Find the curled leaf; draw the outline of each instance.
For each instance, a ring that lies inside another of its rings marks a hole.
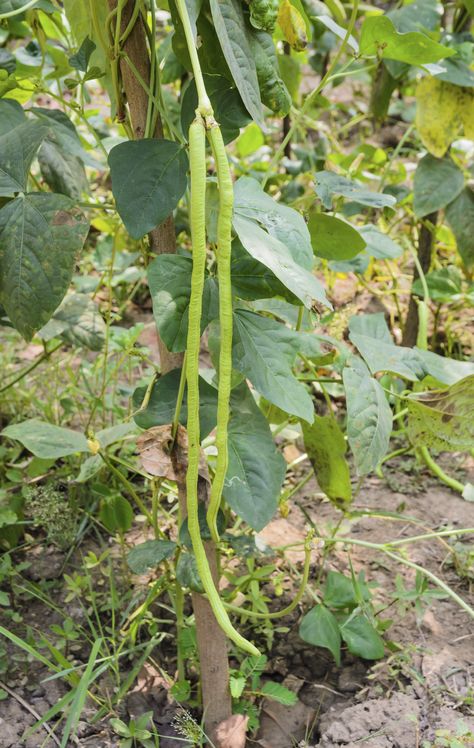
[[[280,6],[278,17],[278,22],[286,40],[295,51],[302,51],[307,45],[308,41],[305,21],[299,10],[291,4],[290,0],[283,0]]]

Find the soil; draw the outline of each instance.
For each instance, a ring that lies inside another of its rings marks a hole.
[[[266,674],[298,693],[296,707],[285,707],[274,702],[263,703],[259,734],[247,744],[268,748],[290,748],[295,745],[322,748],[355,748],[362,743],[373,748],[414,748],[434,739],[437,728],[455,731],[460,721],[474,732],[473,692],[474,670],[474,632],[471,619],[452,599],[432,599],[417,616],[412,607],[401,612],[393,604],[384,615],[394,620],[385,637],[399,646],[384,660],[373,665],[344,652],[341,667],[337,668],[328,651],[306,645],[297,635],[300,610],[281,621],[290,631],[275,636]],[[384,480],[368,478],[354,504],[355,517],[344,519],[339,532],[361,540],[379,543],[446,527],[466,527],[474,525],[474,506],[430,478],[425,472],[417,472],[411,461],[393,463]],[[57,744],[44,728],[26,738],[22,737],[30,726],[56,704],[67,689],[59,679],[45,680],[51,674],[38,663],[22,663],[5,684],[10,694],[0,702],[0,748],[50,748]],[[269,545],[297,542],[305,536],[307,521],[301,507],[324,534],[340,520],[340,513],[323,497],[313,479],[294,499],[289,517],[274,519],[261,534]],[[325,561],[325,568],[349,572],[349,560],[356,572],[363,568],[373,586],[375,603],[389,606],[398,573],[407,587],[414,588],[415,572],[404,566],[397,569],[394,561],[377,552],[352,545],[348,552],[339,544]],[[142,671],[132,691],[126,697],[121,717],[126,720],[151,710],[162,738],[161,747],[185,746],[170,726],[176,712],[165,682],[151,666]],[[472,595],[469,579],[461,577],[449,562],[450,554],[446,543],[426,541],[408,546],[409,558],[438,575],[467,601]],[[108,719],[93,724],[94,705],[85,708],[73,745],[89,748],[108,748],[120,744],[110,730]],[[61,573],[60,553],[50,547],[44,557],[36,558],[31,576],[34,580],[59,577]],[[37,631],[63,619],[35,599],[28,603],[28,624]],[[322,550],[314,551],[313,582],[320,569]],[[73,619],[81,614],[77,605],[61,603]],[[301,551],[293,550],[287,556],[292,563],[301,562]],[[289,589],[277,602],[279,608],[295,593]],[[80,650],[74,653],[78,661],[86,661],[88,652]],[[376,513],[397,513],[406,519],[372,515]],[[451,459],[451,473],[456,468]]]

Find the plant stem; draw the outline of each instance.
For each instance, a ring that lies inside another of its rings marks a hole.
[[[419,447],[419,452],[423,460],[429,469],[444,483],[455,491],[462,494],[464,490],[464,484],[447,475],[431,456],[427,447],[425,446]]]
[[[186,4],[186,0],[176,0],[176,6],[182,23],[195,80],[198,97],[198,111],[204,119],[213,115],[212,106],[206,91],[202,72],[188,11]]]

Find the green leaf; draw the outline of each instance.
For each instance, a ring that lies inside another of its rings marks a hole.
[[[176,207],[187,186],[188,157],[184,148],[177,143],[167,140],[144,139],[120,143],[110,151],[109,160],[112,182],[112,188],[118,211],[130,235],[135,239],[139,239],[166,219]]]
[[[48,138],[64,152],[78,156],[85,164],[97,169],[103,169],[102,164],[97,161],[82,147],[80,138],[73,123],[65,113],[57,109],[49,109],[38,107],[33,107],[31,111],[39,120],[40,122],[48,127]]]
[[[375,469],[382,457],[386,454],[392,429],[392,413],[384,392],[378,381],[371,377],[365,367],[358,366],[358,368],[346,367],[343,371],[343,380],[346,393],[347,417],[347,431],[349,443],[354,456],[357,471],[359,475],[364,475]]]
[[[26,121],[0,137],[0,196],[9,196],[26,191],[28,174],[32,162],[41,143],[47,135],[47,128],[34,121]]]
[[[311,308],[314,300],[330,308],[322,283],[314,275],[295,261],[289,249],[278,239],[265,231],[254,221],[234,213],[234,228],[242,244],[249,254],[272,271],[285,287],[291,291],[307,308]]]
[[[181,369],[175,369],[160,377],[153,386],[147,406],[134,414],[135,423],[143,429],[148,429],[153,427],[172,423],[175,411],[181,373]],[[205,438],[215,426],[217,422],[217,390],[200,377],[199,381],[200,401],[200,424],[201,438]],[[139,409],[142,405],[147,387],[138,387],[133,394],[133,404],[135,409]],[[180,424],[187,425],[187,395],[185,391],[180,413]]]
[[[392,337],[383,312],[379,313],[363,314],[358,314],[350,318],[349,323],[349,332],[370,337],[377,341],[382,341],[387,343],[393,345]]]
[[[240,240],[236,237],[232,243],[231,278],[234,292],[240,299],[251,300],[269,298],[280,296],[296,301],[295,297],[283,284],[270,269],[250,255],[241,244]]]
[[[343,507],[352,501],[352,494],[349,468],[345,456],[347,447],[343,434],[336,420],[332,415],[322,416],[315,415],[313,424],[309,425],[303,420],[302,425],[305,449],[315,472],[319,487],[336,506]]]
[[[67,196],[44,193],[31,193],[23,197],[16,198],[0,209],[0,299],[12,323],[27,341],[48,321],[62,300],[70,283],[77,255],[82,248],[89,229],[89,223],[83,214]]]
[[[437,303],[447,303],[458,300],[462,292],[462,283],[463,277],[460,270],[452,265],[447,266],[426,274],[425,279],[429,294],[430,299]],[[419,277],[412,285],[412,292],[423,298],[424,294],[423,285]]]
[[[224,140],[226,143],[235,139],[239,134],[241,128],[248,124],[251,120],[238,91],[227,78],[222,75],[205,75],[204,79],[206,90],[211,102],[216,120],[220,125]],[[181,105],[181,129],[187,138],[189,127],[195,116],[195,111],[198,105],[197,91],[194,79],[191,79],[184,92]]]
[[[297,694],[292,691],[280,683],[271,681],[266,681],[261,689],[261,693],[269,699],[277,702],[286,706],[294,706],[298,700]]]
[[[82,462],[79,473],[75,479],[76,483],[85,483],[97,474],[104,465],[102,458],[98,455],[93,455],[87,458]]]
[[[10,425],[1,432],[3,436],[19,441],[25,447],[36,456],[46,459],[55,459],[77,453],[76,452],[89,452],[86,436],[78,432],[35,419],[29,419],[18,424]]]
[[[186,347],[191,289],[192,258],[176,255],[160,255],[151,262],[148,268],[148,281],[152,297],[154,318],[160,335],[169,351],[176,352],[184,351]],[[211,321],[219,316],[218,299],[218,291],[216,283],[213,278],[206,278],[203,295],[203,306],[201,324],[201,334]]]
[[[456,51],[434,41],[429,37],[419,32],[399,33],[388,16],[379,15],[367,17],[362,25],[359,50],[361,55],[370,57],[377,56],[386,59],[396,60],[413,65],[420,65],[436,62],[441,59],[455,55]]]
[[[410,381],[416,381],[424,376],[425,370],[416,351],[409,348],[394,345],[382,314],[375,315],[361,315],[351,318],[349,326],[350,333],[349,338],[359,351],[367,364],[372,374],[382,371],[387,371],[398,375]]]
[[[307,270],[311,271],[314,261],[310,235],[304,219],[297,211],[282,203],[278,202],[265,192],[257,181],[250,177],[242,177],[235,182],[234,193],[234,210],[235,214],[255,221],[273,236],[286,246],[295,262]]]
[[[231,398],[231,415],[228,434],[229,446],[229,460],[224,489],[224,497],[235,513],[257,531],[261,530],[271,519],[276,510],[279,496],[286,470],[286,464],[281,454],[276,450],[268,423],[257,406],[246,384],[242,384],[233,390]]]
[[[322,647],[328,649],[333,655],[337,665],[340,666],[340,657],[341,637],[337,620],[333,614],[322,604],[318,604],[305,615],[300,623],[299,634],[302,640],[314,646]]]
[[[356,607],[360,602],[353,580],[349,577],[339,572],[330,570],[327,575],[323,593],[324,604],[331,608],[339,609]],[[361,572],[361,577],[357,580],[357,584],[362,600],[366,601],[370,600],[370,591],[362,576],[364,572]]]
[[[304,335],[293,332],[280,323],[245,310],[236,310],[234,314],[233,366],[250,380],[257,390],[271,402],[286,412],[297,416],[312,423],[314,410],[311,398],[304,385],[297,381],[291,372],[296,356],[303,346]]]
[[[447,205],[446,210],[446,218],[451,227],[455,237],[458,251],[466,268],[469,269],[474,265],[474,232],[472,228],[474,225],[474,191],[468,187],[465,187],[454,200]]]
[[[402,6],[390,11],[386,14],[394,24],[397,30],[402,33],[413,31],[418,31],[422,32],[427,30],[434,31],[439,27],[442,15],[441,6],[436,0],[414,0],[410,4]]]
[[[149,568],[155,568],[164,560],[171,557],[174,554],[177,547],[176,543],[168,540],[149,540],[135,546],[128,554],[127,559],[127,563],[131,570],[136,574],[144,574]]]
[[[377,259],[394,259],[400,256],[403,252],[402,247],[387,235],[371,224],[364,225],[366,226],[361,226],[358,230],[366,243],[365,251],[371,256]]]
[[[122,422],[101,430],[95,433],[95,437],[99,442],[102,449],[105,449],[112,444],[123,441],[128,436],[132,434],[136,434],[137,430],[135,424],[131,422]]]
[[[314,211],[310,214],[308,224],[314,255],[330,260],[347,260],[354,257],[365,248],[366,243],[359,232],[348,223],[334,216]]]
[[[408,396],[408,420],[407,429],[409,438],[412,444],[416,446],[423,445],[439,451],[459,451],[472,449],[474,445],[474,373],[445,390],[434,390],[423,393],[413,393]]]
[[[67,295],[46,325],[42,327],[38,334],[45,342],[59,336],[74,345],[83,346],[93,351],[100,351],[105,341],[106,325],[97,305],[88,295],[71,293]]]
[[[184,588],[188,588],[196,592],[203,593],[204,591],[197,567],[196,560],[193,553],[184,551],[180,553],[176,566],[176,578],[179,584]]]
[[[68,58],[70,66],[80,71],[85,72],[87,71],[90,58],[96,47],[96,45],[87,35],[82,42],[77,52]]]
[[[4,98],[0,100],[0,136],[10,132],[18,126],[26,122],[26,116],[24,111],[20,104],[16,101]]]
[[[347,645],[350,652],[355,655],[368,660],[373,660],[383,658],[385,651],[384,641],[367,618],[363,615],[356,615],[350,617],[347,622],[340,626],[340,630],[342,638]]]
[[[474,374],[474,362],[462,361],[447,358],[426,350],[415,348],[416,353],[423,365],[426,372],[442,384],[451,385],[473,374]]]
[[[103,500],[99,513],[100,520],[109,532],[127,532],[132,526],[134,515],[133,510],[128,500],[119,494],[109,497]]]
[[[210,0],[210,6],[215,29],[225,58],[243,102],[252,118],[259,124],[263,126],[263,114],[255,64],[246,35],[245,22],[241,3],[237,0]]]
[[[454,200],[462,191],[464,187],[464,177],[462,172],[450,157],[436,158],[429,153],[419,161],[414,178],[414,211],[419,218],[443,208]]]
[[[63,150],[55,140],[48,138],[42,144],[38,154],[38,160],[43,178],[52,191],[66,195],[76,200],[82,199],[83,193],[89,193],[89,186],[83,162],[78,156]]]
[[[333,196],[342,196],[364,206],[375,208],[392,207],[397,202],[395,196],[375,192],[368,189],[361,183],[336,174],[329,171],[319,171],[314,174],[316,182],[315,192],[321,199],[324,206],[327,210],[332,210]]]
[[[453,57],[442,61],[433,66],[436,70],[430,70],[433,76],[441,80],[461,87],[468,88],[474,87],[474,71],[472,71],[468,63],[459,57]]]

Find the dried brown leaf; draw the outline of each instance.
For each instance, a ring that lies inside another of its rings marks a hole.
[[[171,425],[152,427],[141,434],[137,440],[137,448],[143,468],[151,475],[174,481],[181,481],[185,478],[187,466],[188,439],[186,429],[180,425],[176,434],[176,438],[173,442]],[[204,455],[201,451],[199,470],[199,475],[209,482],[207,463]]]
[[[240,714],[235,714],[218,725],[215,734],[215,741],[218,748],[245,748],[248,717]]]

